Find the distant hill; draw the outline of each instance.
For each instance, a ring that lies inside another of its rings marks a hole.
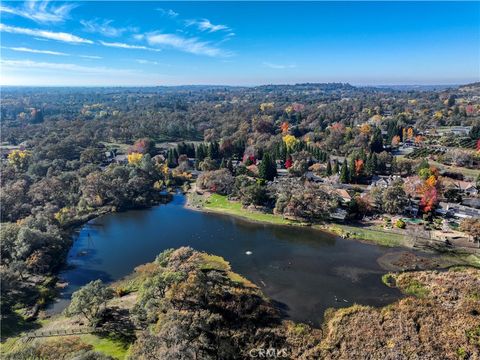
[[[458,89],[459,91],[464,92],[480,92],[480,82],[476,82],[472,83],[459,86]]]

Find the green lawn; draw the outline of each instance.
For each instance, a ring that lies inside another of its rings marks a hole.
[[[84,342],[93,346],[96,351],[103,353],[117,359],[121,360],[125,359],[128,351],[129,345],[125,344],[120,341],[107,338],[100,337],[92,334],[81,335],[81,338]]]
[[[399,234],[392,232],[388,234],[374,230],[376,228],[350,226],[341,224],[330,225],[328,229],[340,235],[347,235],[352,238],[370,241],[374,243],[379,245],[392,247],[401,246],[409,246],[408,242],[404,235]]]
[[[449,171],[463,174],[465,176],[475,179],[480,175],[480,170],[478,169],[471,169],[463,167],[445,165],[435,161],[429,159],[429,163],[434,166],[438,167],[440,169]]]
[[[281,216],[272,214],[267,214],[259,212],[255,212],[244,209],[240,203],[233,201],[229,201],[226,196],[216,194],[212,194],[204,204],[205,209],[221,213],[242,217],[250,220],[262,222],[267,223],[284,225],[295,224],[292,221],[285,219]]]

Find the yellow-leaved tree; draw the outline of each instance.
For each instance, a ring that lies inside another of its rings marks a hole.
[[[31,155],[27,150],[13,150],[8,156],[8,163],[12,165],[19,169],[26,169],[28,166]]]
[[[288,134],[284,136],[283,135],[283,140],[285,143],[288,149],[292,149],[298,142],[298,140],[292,135]]]
[[[138,165],[142,159],[143,158],[143,154],[135,152],[131,152],[133,153],[128,154],[128,163],[134,165]]]

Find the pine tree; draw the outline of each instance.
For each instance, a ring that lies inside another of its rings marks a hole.
[[[337,160],[334,160],[333,173],[334,175],[335,173],[335,175],[339,173],[339,165]]]
[[[373,155],[372,153],[369,153],[368,157],[365,164],[365,172],[367,176],[371,176],[374,174],[374,170]]]
[[[391,162],[391,166],[390,170],[391,174],[393,174],[397,172],[397,163],[396,158],[394,155]]]
[[[269,152],[265,153],[259,167],[259,174],[260,178],[261,178],[268,181],[272,181],[275,177],[277,175],[276,166],[276,165],[271,156]]]
[[[357,178],[356,174],[356,170],[355,161],[356,160],[354,156],[353,155],[350,159],[350,164],[348,169],[349,171],[349,182],[356,182],[356,178]]]
[[[326,171],[326,175],[329,176],[333,175],[332,174],[332,169],[331,162],[329,161],[327,161]]]
[[[176,162],[174,154],[174,151],[171,149],[169,149],[167,155],[167,163],[168,167],[172,168],[176,166]]]
[[[196,162],[198,163],[202,161],[203,161],[206,156],[205,150],[204,148],[204,144],[199,144],[196,148],[195,154]]]
[[[372,175],[373,175],[377,172],[378,168],[378,158],[376,153],[373,153],[372,160],[372,167],[373,165],[372,169],[373,169]]]
[[[343,183],[349,183],[350,181],[350,175],[347,163],[347,159],[345,159],[342,164],[341,170],[340,173],[340,182]]]
[[[373,133],[370,145],[370,150],[373,152],[379,153],[383,151],[383,140],[382,136],[381,131],[379,128],[375,128],[374,133]]]
[[[225,158],[222,158],[220,166],[221,169],[226,168],[227,164],[225,160]]]

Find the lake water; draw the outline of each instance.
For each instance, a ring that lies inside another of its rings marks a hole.
[[[190,210],[184,207],[184,195],[175,195],[172,202],[149,209],[110,214],[92,220],[80,229],[68,257],[69,267],[59,275],[70,284],[50,308],[48,313],[57,313],[66,307],[73,291],[97,278],[109,283],[130,274],[136,266],[151,261],[165,249],[187,246],[224,257],[229,262],[234,270],[260,286],[264,293],[279,303],[291,319],[316,324],[321,324],[325,308],[350,306],[354,303],[379,306],[392,302],[400,297],[400,291],[383,286],[380,276],[385,273],[376,260],[391,249],[340,238],[320,231],[306,228],[258,224],[223,215],[211,214]]]

